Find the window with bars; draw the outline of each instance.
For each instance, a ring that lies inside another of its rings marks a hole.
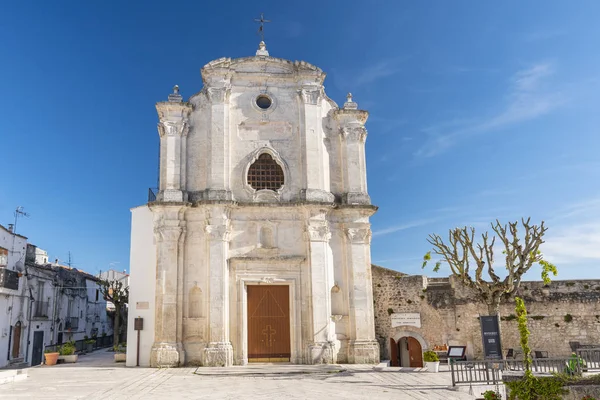
[[[254,190],[262,190],[264,189],[276,191],[282,187],[284,183],[284,175],[281,167],[269,154],[263,153],[258,158],[250,167],[248,173],[248,183]]]

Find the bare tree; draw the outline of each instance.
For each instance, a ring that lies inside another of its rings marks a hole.
[[[523,275],[535,264],[539,264],[542,268],[541,277],[547,285],[550,281],[550,273],[557,276],[557,270],[555,266],[543,258],[540,247],[544,242],[543,238],[547,228],[542,220],[540,225],[531,225],[530,218],[521,220],[524,231],[524,238],[520,238],[518,233],[518,221],[513,222],[503,225],[497,220],[490,225],[502,243],[505,260],[506,275],[503,279],[494,271],[494,247],[496,236],[489,237],[488,232],[482,233],[482,243],[474,243],[475,229],[466,227],[451,229],[446,244],[438,234],[430,234],[427,240],[433,247],[433,253],[441,256],[442,260],[437,262],[433,268],[437,273],[442,262],[446,262],[450,267],[452,275],[459,279],[466,286],[477,290],[488,307],[489,315],[498,315],[502,296],[512,296],[519,287]],[[424,256],[423,269],[431,259],[431,251]],[[483,276],[487,272],[487,279]]]
[[[100,290],[104,298],[114,304],[115,308],[115,312],[113,325],[114,331],[114,341],[113,339],[114,346],[118,346],[119,342],[119,335],[121,314],[125,305],[128,303],[129,287],[125,285],[122,281],[115,279],[113,280],[102,280],[99,282],[100,286]]]

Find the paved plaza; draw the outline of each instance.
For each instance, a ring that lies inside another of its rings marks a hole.
[[[450,389],[450,373],[444,371],[437,374],[416,371],[404,372],[396,368],[387,368],[382,371],[375,371],[372,365],[334,365],[312,366],[282,365],[252,365],[248,367],[214,368],[185,368],[167,369],[127,368],[112,361],[113,353],[98,351],[88,355],[81,356],[76,364],[59,365],[51,367],[41,366],[29,369],[27,380],[0,385],[0,399],[84,399],[88,400],[103,399],[314,399],[322,398],[347,399],[376,399],[463,400],[475,398],[465,393]]]

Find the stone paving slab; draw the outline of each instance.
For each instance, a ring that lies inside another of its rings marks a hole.
[[[217,374],[212,368],[201,368],[199,375],[196,368],[157,369],[143,368],[127,368],[112,362],[112,353],[102,353],[83,356],[76,364],[29,368],[27,380],[0,386],[0,399],[83,399],[87,400],[164,399],[314,399],[326,398],[356,400],[360,399],[433,400],[471,400],[475,398],[469,394],[449,389],[450,377],[448,371],[435,374],[424,372],[376,371],[373,365],[331,365],[313,366],[281,365],[252,365],[248,367],[220,368]],[[276,373],[282,370],[286,373]]]

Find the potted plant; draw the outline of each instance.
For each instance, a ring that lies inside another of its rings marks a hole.
[[[126,343],[121,343],[118,345],[113,347],[114,352],[115,350],[114,358],[115,362],[125,362],[126,360]]]
[[[94,345],[96,342],[95,338],[89,339],[87,335],[85,336],[84,337],[84,343],[86,347],[86,353],[91,353],[93,350]]]
[[[487,390],[482,394],[484,400],[501,400],[502,398],[502,397],[498,392],[491,390]]]
[[[439,372],[439,363],[440,365],[438,354],[431,350],[429,351],[424,352],[423,357],[426,366],[429,372]]]
[[[60,353],[55,350],[47,349],[46,348],[44,353],[45,359],[45,364],[50,366],[52,365],[56,365],[58,360],[59,354]]]
[[[60,358],[66,363],[73,363],[77,362],[78,358],[78,354],[75,354],[76,348],[75,343],[73,342],[68,342],[63,345],[59,348]]]

